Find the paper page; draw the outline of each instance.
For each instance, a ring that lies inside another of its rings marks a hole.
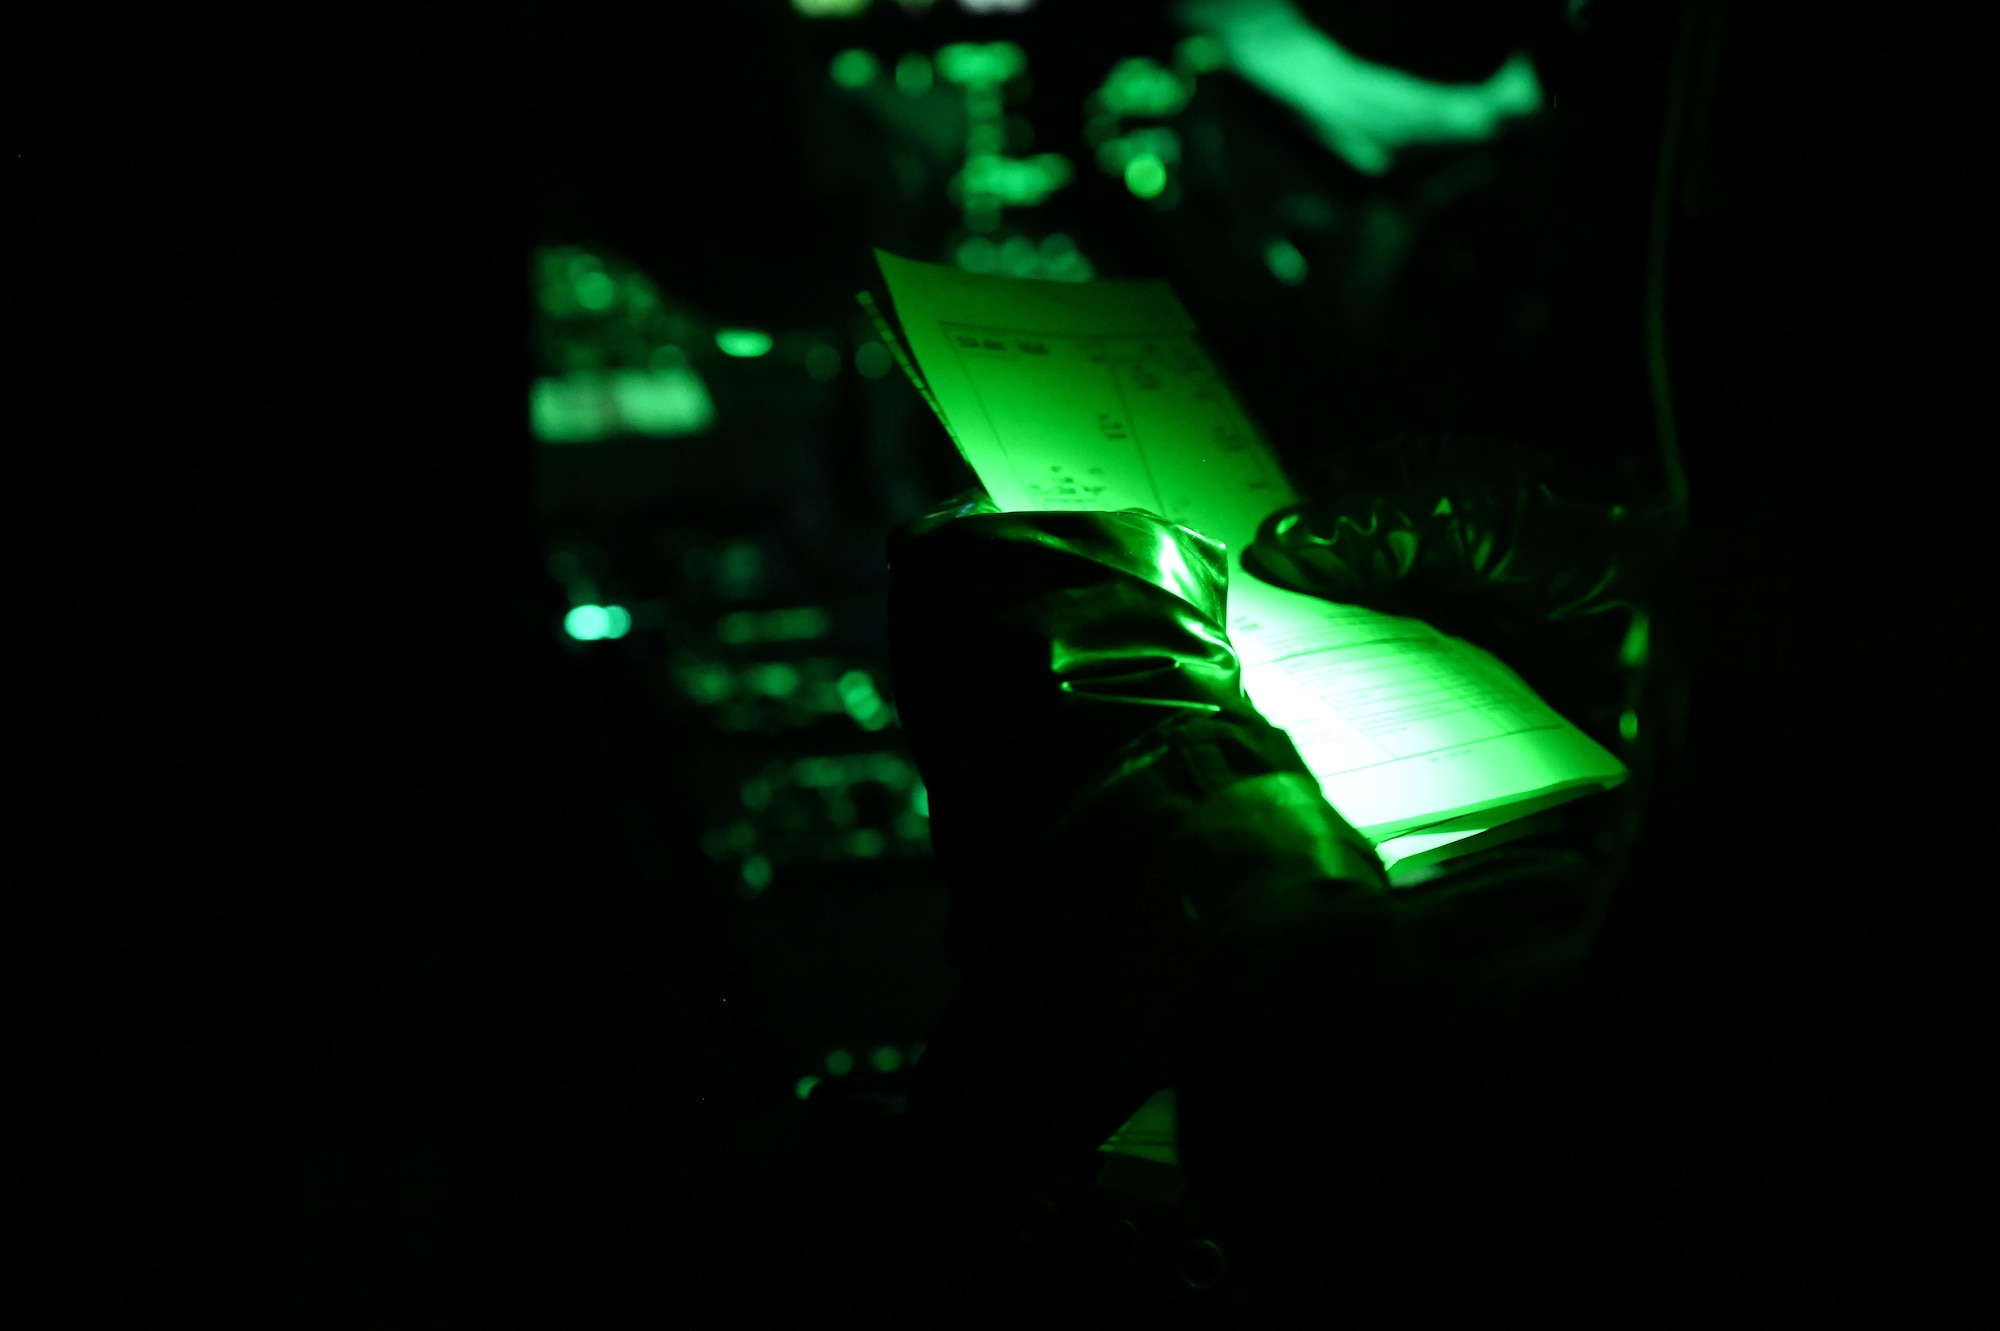
[[[1232,614],[1231,637],[1243,661],[1244,690],[1266,718],[1287,732],[1329,800],[1365,836],[1376,843],[1441,822],[1557,795],[1615,786],[1627,775],[1623,764],[1543,702],[1518,674],[1481,649],[1414,621],[1376,617],[1367,640],[1359,641],[1336,625],[1317,634],[1298,616],[1289,629],[1274,631],[1258,621],[1239,623]],[[1382,636],[1386,623],[1413,626],[1400,636]],[[1462,834],[1472,836],[1493,824],[1472,820]]]
[[[1626,772],[1614,757],[1551,710],[1504,663],[1421,622],[1334,603],[1264,584],[1243,571],[1240,558],[1268,513],[1299,500],[1281,467],[1197,343],[1193,321],[1165,282],[1064,283],[983,276],[876,252],[909,347],[971,468],[1003,511],[1144,509],[1225,543],[1230,561],[1227,630],[1243,661],[1244,691],[1267,719],[1288,732],[1334,807],[1373,842],[1559,792],[1616,784]],[[1469,838],[1490,824],[1459,829]]]
[[[1443,862],[1468,853],[1484,851],[1528,836],[1561,829],[1560,817],[1549,812],[1529,816],[1514,816],[1500,822],[1485,814],[1490,826],[1474,832],[1458,831],[1445,834],[1422,832],[1389,839],[1375,847],[1393,888],[1415,887],[1440,875]]]
[[[1234,552],[1249,546],[1264,515],[1299,498],[1197,341],[1194,323],[1165,282],[1101,282],[1082,284],[986,277],[877,252],[905,337],[967,460],[1002,511],[1144,509],[1222,541]]]

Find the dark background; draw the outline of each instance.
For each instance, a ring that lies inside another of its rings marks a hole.
[[[1643,497],[1664,483],[1643,339],[1646,260],[1679,8],[1534,6],[1310,7],[1353,50],[1439,79],[1477,79],[1523,47],[1556,99],[1538,121],[1482,149],[1416,152],[1386,180],[1356,177],[1247,86],[1205,78],[1196,113],[1223,135],[1233,183],[1152,210],[1091,167],[1079,105],[1114,59],[1169,54],[1177,33],[1151,5],[913,18],[886,4],[854,23],[809,22],[780,5],[640,6],[597,1],[467,17],[418,12],[191,28],[181,16],[30,32],[14,54],[16,584],[23,795],[9,898],[20,907],[21,1190],[39,1325],[126,1325],[130,1308],[281,1326],[475,1326],[544,1308],[601,1321],[672,1316],[673,1291],[636,1305],[630,1271],[699,1265],[704,1206],[795,1156],[804,1111],[794,1087],[833,1048],[916,1047],[952,992],[938,949],[942,891],[922,854],[788,861],[762,896],[702,842],[770,756],[897,750],[895,729],[722,730],[667,685],[671,626],[591,645],[567,639],[551,551],[587,547],[604,586],[698,630],[721,608],[715,552],[752,538],[767,570],[744,604],[829,606],[836,653],[883,682],[881,537],[968,479],[899,376],[810,388],[780,357],[715,370],[722,434],[690,443],[685,473],[617,443],[577,474],[552,472],[520,409],[536,364],[527,262],[535,246],[587,245],[619,256],[710,322],[857,340],[853,292],[874,284],[870,246],[938,261],[956,219],[935,174],[904,196],[883,129],[837,102],[824,74],[832,50],[1008,39],[1029,51],[1038,150],[1072,153],[1079,180],[1041,211],[1109,275],[1172,280],[1290,466],[1403,431],[1459,430],[1532,440],[1564,458],[1578,487]],[[1784,1284],[1919,1224],[1896,1198],[1928,1177],[1898,1110],[1947,1113],[1954,1066],[1920,1053],[1889,977],[1944,929],[1901,943],[1922,875],[1953,879],[1911,828],[1972,825],[1953,803],[1989,707],[1971,703],[1989,635],[1973,586],[1979,444],[1947,406],[1960,300],[1948,241],[1912,248],[1891,230],[1960,179],[1885,114],[1929,61],[1843,11],[1802,21],[1714,3],[1698,8],[1666,300],[1677,428],[1694,498],[1683,649],[1696,685],[1679,783],[1599,957],[1619,1130],[1687,1215],[1685,1275],[1660,1297],[1713,1298],[1747,1272]],[[1274,287],[1252,242],[1290,194],[1316,190],[1344,217],[1402,209],[1467,155],[1485,160],[1443,201],[1379,308],[1357,320],[1336,279],[1357,259],[1335,227],[1303,288]]]

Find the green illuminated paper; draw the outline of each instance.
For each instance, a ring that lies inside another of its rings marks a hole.
[[[1237,549],[1247,544],[1264,514],[1297,496],[1196,341],[1194,323],[1166,283],[1101,281],[1080,284],[985,276],[877,253],[910,351],[969,463],[1001,510],[1115,510],[1134,506],[1205,531]]]
[[[1457,843],[1488,845],[1512,821],[1624,781],[1627,771],[1615,757],[1547,706],[1526,682],[1491,654],[1425,624],[1275,588],[1244,573],[1240,559],[1265,515],[1300,498],[1199,343],[1194,322],[1166,283],[1101,281],[1081,284],[985,276],[877,252],[910,355],[966,461],[1002,511],[1147,511],[1223,542],[1231,562],[1226,627],[1242,661],[1244,691],[1266,718],[1289,734],[1332,805],[1374,843],[1386,866],[1435,861]]]

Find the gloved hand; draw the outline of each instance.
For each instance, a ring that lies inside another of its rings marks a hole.
[[[1455,1113],[1465,1138],[1498,1093],[1515,1018],[1572,967],[1593,923],[1594,888],[1581,856],[1503,848],[1419,893],[1392,892],[1372,849],[1326,800],[1287,736],[1262,718],[1241,690],[1239,662],[1224,630],[1228,563],[1218,542],[1147,512],[1001,513],[977,490],[942,504],[891,537],[890,646],[896,706],[930,795],[934,849],[953,893],[947,944],[965,982],[960,999],[919,1066],[909,1114],[941,1152],[961,1140],[997,1185],[1064,1153],[1088,1153],[1161,1085],[1180,1088],[1183,1160],[1192,1187],[1239,1216],[1274,1212],[1262,1188],[1271,1173],[1336,1180],[1360,1193],[1397,1169],[1414,1173],[1407,1133],[1441,1107]]]
[[[978,1137],[984,1154],[1092,1150],[1170,1076],[1172,1029],[1227,900],[1241,887],[1317,879],[1380,894],[1388,890],[1373,849],[1326,802],[1290,740],[1258,714],[1241,689],[1239,662],[1225,632],[1226,552],[1210,538],[1144,511],[1001,513],[979,491],[946,501],[890,537],[889,627],[894,701],[929,794],[934,850],[953,892],[946,943],[965,984],[962,999],[920,1064],[910,1116]]]
[[[1505,1306],[1497,1287],[1506,1279],[1563,1280],[1561,1232],[1579,1126],[1559,1115],[1563,1026],[1643,803],[1642,778],[1585,811],[1578,829],[1464,858],[1419,892],[1295,911],[1282,927],[1248,926],[1211,968],[1180,1066],[1180,1142],[1191,1185],[1277,1268],[1323,1272],[1331,1251],[1347,1273],[1330,1277],[1355,1299],[1366,1277],[1385,1312],[1411,1317],[1420,1295],[1460,1292],[1470,1304]],[[1419,619],[1488,649],[1517,669],[1561,712],[1615,745],[1618,715],[1643,664],[1620,650],[1657,589],[1670,515],[1556,494],[1549,459],[1487,440],[1399,440],[1337,458],[1324,499],[1271,513],[1242,562],[1251,575],[1295,591]]]
[[[1619,652],[1635,617],[1656,590],[1668,524],[1663,507],[1635,508],[1557,493],[1548,478],[1556,471],[1551,459],[1518,445],[1466,436],[1391,440],[1338,456],[1319,488],[1328,496],[1278,509],[1266,518],[1242,562],[1251,575],[1285,589],[1419,619],[1487,649],[1521,673],[1556,709],[1587,730],[1617,693]]]

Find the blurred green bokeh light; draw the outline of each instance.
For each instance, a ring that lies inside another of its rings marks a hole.
[[[721,329],[715,333],[717,347],[729,356],[741,358],[756,358],[769,353],[773,345],[773,340],[769,334],[758,330],[746,329]]]
[[[624,637],[631,627],[631,616],[625,608],[620,606],[580,605],[570,610],[565,618],[564,627],[571,637],[580,641],[591,641]]]
[[[862,88],[874,82],[880,71],[880,62],[871,52],[859,49],[850,49],[841,52],[834,57],[830,65],[830,75],[838,86],[850,89]]]
[[[1124,175],[1127,187],[1135,197],[1148,199],[1158,197],[1165,189],[1167,182],[1167,169],[1158,157],[1149,153],[1136,156],[1126,163]]]

